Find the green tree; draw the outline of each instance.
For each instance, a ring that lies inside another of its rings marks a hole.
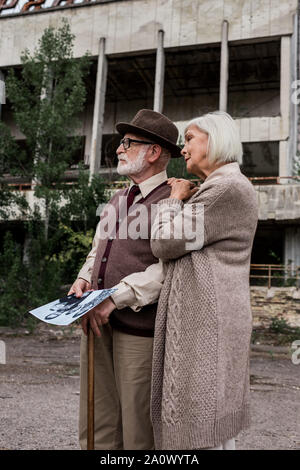
[[[106,202],[108,198],[105,192],[105,183],[100,175],[95,175],[89,185],[89,176],[80,165],[78,180],[63,192],[64,204],[57,213],[56,228],[51,237],[51,243],[48,242],[49,255],[50,259],[59,261],[63,278],[67,282],[73,282],[91,247],[92,241],[96,226],[99,220],[99,215],[97,209],[99,205]]]
[[[89,182],[88,173],[80,165],[78,178],[73,185],[64,184],[64,172],[70,166],[75,151],[79,144],[79,138],[73,137],[79,125],[78,115],[83,108],[86,94],[85,87],[85,77],[89,70],[89,60],[88,55],[79,60],[75,60],[72,53],[74,36],[71,34],[69,25],[64,21],[59,29],[47,28],[33,54],[26,51],[22,54],[22,70],[11,70],[7,78],[7,96],[12,108],[14,121],[26,139],[26,149],[21,150],[5,124],[0,121],[0,218],[11,216],[13,205],[17,208],[15,219],[19,216],[21,208],[27,236],[26,243],[17,242],[8,229],[0,252],[0,325],[10,324],[14,326],[23,322],[27,315],[28,310],[53,300],[62,294],[61,285],[72,283],[90,248],[97,221],[96,211],[99,204],[106,201],[104,183],[98,174]],[[4,178],[7,173],[11,175],[18,175],[35,182],[34,193],[39,202],[32,210],[27,206],[21,193],[11,191]]]
[[[10,172],[9,162],[13,161],[17,158],[21,162],[24,157],[24,152],[20,151],[15,141],[12,137],[8,128],[0,120],[0,202],[0,219],[5,220],[12,216],[16,217],[18,215],[24,214],[28,209],[28,205],[25,198],[22,193],[20,193],[11,190],[5,178],[5,175]]]
[[[83,110],[86,97],[86,92],[84,79],[88,72],[90,62],[87,54],[78,60],[73,57],[73,45],[74,37],[66,20],[63,20],[62,25],[56,29],[52,27],[47,28],[39,41],[37,48],[31,54],[26,48],[21,55],[22,68],[20,73],[13,69],[9,72],[6,83],[8,100],[11,104],[15,123],[26,139],[27,157],[26,164],[24,164],[24,155],[16,155],[15,148],[9,141],[9,137],[3,133],[0,154],[6,151],[6,157],[7,165],[11,171],[27,177],[35,182],[35,195],[40,201],[39,207],[43,208],[42,214],[45,228],[44,235],[48,239],[52,213],[56,212],[61,202],[62,191],[53,191],[53,188],[62,189],[64,172],[70,165],[75,152],[80,144],[80,137],[75,135],[80,123],[77,115]]]
[[[32,319],[27,312],[32,309],[49,302],[65,294],[67,289],[61,291],[61,287],[73,282],[90,249],[96,226],[98,221],[97,210],[98,205],[106,201],[104,182],[99,175],[95,176],[88,185],[89,175],[80,168],[78,181],[64,191],[64,205],[53,215],[52,220],[54,229],[50,230],[48,240],[44,236],[44,225],[39,211],[28,216],[25,223],[26,231],[29,240],[26,249],[14,240],[12,233],[8,230],[4,238],[4,242],[0,252],[0,325],[16,326]]]

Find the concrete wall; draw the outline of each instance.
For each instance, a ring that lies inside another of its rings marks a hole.
[[[290,221],[294,223],[300,222],[300,184],[298,185],[272,185],[260,186],[258,185],[254,186],[256,191],[259,205],[259,221],[273,220]],[[39,201],[33,197],[33,191],[25,191],[24,194],[29,205],[33,207],[33,203]],[[300,243],[300,231],[299,228],[290,235],[293,236],[293,240],[298,240]],[[299,255],[298,258],[300,260]]]
[[[265,287],[251,287],[251,303],[253,319],[253,327],[263,327],[268,328],[270,325],[273,319],[278,318],[286,320],[291,327],[300,327],[300,290],[294,287],[286,288],[273,288],[269,289]]]
[[[291,156],[289,152],[290,62],[290,36],[293,32],[293,16],[297,8],[297,0],[213,0],[133,0],[129,1],[125,0],[58,10],[32,13],[8,17],[0,16],[0,67],[20,63],[20,52],[26,47],[32,50],[48,25],[58,26],[62,17],[67,17],[71,24],[72,31],[75,35],[75,56],[80,56],[88,49],[95,57],[98,52],[98,42],[100,37],[106,37],[105,54],[124,54],[142,51],[155,51],[157,44],[157,31],[162,28],[165,32],[164,39],[164,48],[176,48],[198,44],[219,43],[221,36],[221,24],[224,19],[229,20],[229,41],[239,41],[281,36],[281,75],[280,92],[275,90],[264,90],[260,92],[229,93],[228,110],[237,120],[242,142],[280,141],[279,150],[279,176],[291,175]],[[165,97],[163,112],[176,122],[181,131],[189,119],[205,112],[218,109],[219,93],[205,94],[192,97],[177,98]],[[140,107],[153,107],[152,99],[113,103],[106,102],[103,134],[109,134],[114,132],[116,122],[120,120],[130,120]],[[93,111],[90,105],[84,112],[82,129],[78,131],[86,136],[85,156],[90,155]]]
[[[295,221],[300,222],[300,184],[295,185],[291,184],[285,185],[275,185],[255,186],[259,204],[259,220]],[[298,250],[300,250],[300,238],[298,241]]]
[[[229,41],[250,39],[260,37],[290,35],[293,30],[293,15],[297,8],[297,0],[194,0],[130,0],[124,1],[90,5],[67,9],[20,15],[12,17],[0,16],[0,67],[19,64],[21,51],[26,47],[32,50],[46,27],[50,25],[57,26],[63,17],[67,17],[71,22],[72,32],[76,35],[75,44],[75,56],[81,56],[88,49],[95,57],[98,53],[98,41],[100,37],[107,37],[106,54],[112,54],[157,49],[157,31],[162,28],[165,32],[164,48],[179,47],[199,44],[220,42],[222,20],[229,20]]]

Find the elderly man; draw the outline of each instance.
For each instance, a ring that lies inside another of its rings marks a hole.
[[[83,317],[82,324],[83,332],[81,344],[81,381],[79,435],[81,448],[85,449],[87,430],[86,406],[87,360],[87,327],[88,321],[96,336],[95,341],[95,449],[123,449],[130,450],[154,448],[153,434],[150,416],[150,398],[154,325],[158,299],[164,277],[162,262],[153,256],[150,246],[151,214],[151,206],[160,200],[169,197],[170,187],[167,183],[166,168],[170,157],[180,157],[180,148],[176,146],[178,134],[176,126],[165,116],[151,110],[144,109],[139,111],[130,123],[118,123],[116,129],[123,137],[117,150],[119,162],[117,170],[119,174],[129,176],[131,183],[129,189],[118,191],[108,203],[117,213],[114,236],[104,237],[101,227],[101,219],[106,212],[104,207],[94,238],[92,248],[69,293],[75,293],[78,298],[87,290],[116,287],[117,291]],[[124,225],[135,219],[133,215],[139,207],[144,209],[144,222],[149,229],[149,238],[133,236],[121,237],[120,232],[124,233]],[[121,208],[125,199],[125,216]]]

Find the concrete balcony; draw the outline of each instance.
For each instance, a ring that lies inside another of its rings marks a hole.
[[[255,184],[254,186],[257,196],[259,207],[259,221],[276,221],[291,222],[294,224],[300,223],[300,182],[297,184]],[[23,190],[21,184],[19,190],[24,196],[31,209],[33,209],[35,204],[41,205],[40,200],[34,197],[34,191],[31,189]],[[110,195],[122,185],[127,185],[124,181],[115,182],[110,184],[111,187],[107,190],[107,194]],[[18,217],[18,211],[16,207],[12,207],[10,220],[16,220]],[[43,213],[42,207],[41,212]]]
[[[257,194],[259,206],[259,221],[268,221],[275,220],[273,221],[300,222],[300,184],[275,184],[273,185],[254,185]]]

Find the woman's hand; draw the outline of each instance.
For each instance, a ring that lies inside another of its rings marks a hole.
[[[171,193],[169,197],[170,198],[175,198],[183,201],[184,200],[188,199],[200,189],[192,182],[188,180],[176,178],[172,177],[174,178],[169,178],[167,182],[171,187]]]

